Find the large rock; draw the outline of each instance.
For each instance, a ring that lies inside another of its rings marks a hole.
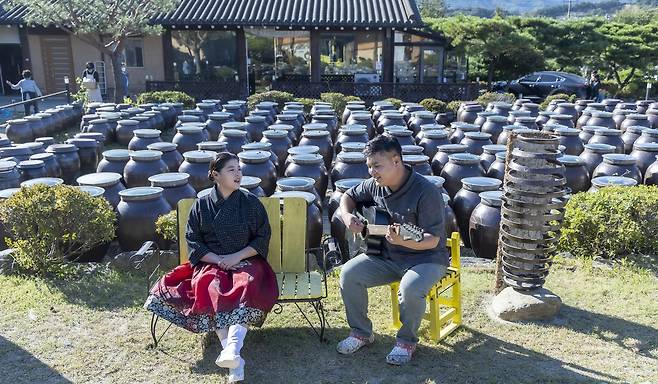
[[[503,320],[510,321],[539,320],[547,320],[553,318],[559,310],[561,305],[561,299],[549,290],[544,288],[528,291],[519,291],[515,290],[511,287],[507,287],[492,299],[491,310],[494,315]]]

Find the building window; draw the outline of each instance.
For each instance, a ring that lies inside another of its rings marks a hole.
[[[237,52],[236,33],[232,31],[172,31],[173,62],[167,64],[172,66],[175,80],[186,80],[190,81],[209,80],[237,81]]]
[[[381,74],[383,64],[382,60],[383,46],[383,38],[381,34],[376,32],[366,33],[335,32],[333,33],[321,33],[320,38],[321,66],[321,73],[325,75],[351,75],[359,73],[370,74]]]
[[[283,31],[274,36],[275,63],[275,77],[278,79],[308,79],[310,75],[310,64],[311,60],[310,47],[310,35],[308,32],[296,31]]]
[[[126,41],[124,49],[124,60],[127,67],[136,67],[140,68],[144,67],[143,58],[143,40],[140,38],[131,38]]]

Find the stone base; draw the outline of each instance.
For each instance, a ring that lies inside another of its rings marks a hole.
[[[546,288],[528,291],[516,291],[511,287],[507,287],[496,296],[492,300],[490,308],[493,315],[503,320],[510,321],[543,320],[549,320],[553,318],[559,310],[561,305],[561,298]]]

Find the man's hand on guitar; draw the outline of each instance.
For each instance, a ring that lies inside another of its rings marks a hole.
[[[343,222],[349,229],[349,230],[355,234],[359,234],[363,232],[364,228],[364,224],[359,218],[352,214],[346,214],[341,217],[341,218]]]
[[[405,240],[399,235],[400,224],[396,223],[395,223],[388,226],[388,230],[385,236],[385,239],[391,244],[401,246],[405,245]]]

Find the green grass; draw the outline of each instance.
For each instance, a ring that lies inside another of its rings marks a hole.
[[[328,343],[320,343],[293,306],[285,306],[282,314],[271,313],[263,328],[250,331],[242,354],[247,362],[246,383],[545,383],[658,382],[658,296],[655,271],[625,265],[608,270],[594,267],[586,261],[563,260],[555,265],[545,285],[563,298],[564,304],[558,317],[550,322],[508,324],[490,319],[483,304],[489,300],[494,277],[490,272],[464,271],[464,327],[439,345],[429,342],[427,325],[421,327],[421,344],[412,363],[403,367],[389,367],[383,359],[394,342],[394,332],[388,328],[390,307],[387,287],[371,290],[370,314],[375,325],[376,343],[351,357],[338,356],[334,344],[348,333],[335,275],[330,278],[330,295],[326,302],[329,322]],[[29,276],[0,276],[0,365],[3,369],[1,382],[16,384],[40,382],[55,383],[75,382],[140,383],[220,383],[225,381],[226,370],[216,367],[213,362],[220,350],[216,336],[195,334],[173,327],[156,350],[150,349],[149,314],[142,308],[146,287],[142,276],[110,271],[73,281],[61,282]]]

